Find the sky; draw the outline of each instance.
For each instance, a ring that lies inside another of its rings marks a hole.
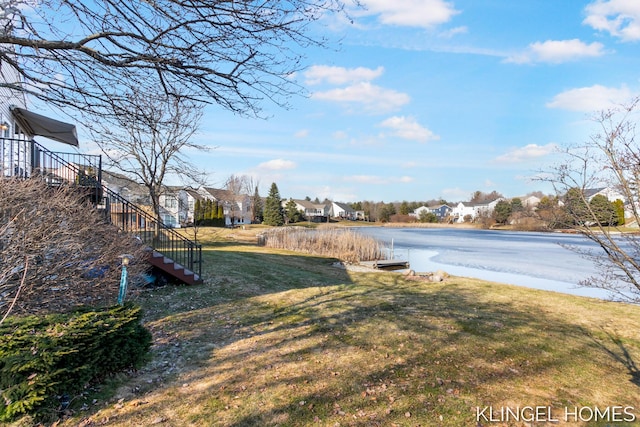
[[[534,191],[552,192],[550,186],[534,178],[558,160],[557,148],[586,141],[597,127],[591,118],[595,112],[626,102],[640,94],[640,1],[636,0],[360,0],[367,10],[351,10],[352,23],[343,16],[326,17],[316,29],[331,40],[329,48],[304,51],[307,68],[295,77],[308,94],[289,98],[289,110],[266,102],[262,105],[266,119],[239,117],[214,105],[206,108],[197,142],[214,147],[207,153],[192,153],[192,161],[209,172],[210,186],[222,186],[231,175],[249,175],[258,183],[263,197],[275,181],[283,198],[326,198],[336,201],[423,201],[440,198],[453,202],[468,200],[474,191],[496,191],[507,197],[518,197]]]

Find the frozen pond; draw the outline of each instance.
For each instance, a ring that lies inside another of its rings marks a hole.
[[[583,247],[594,247],[593,243],[578,235],[551,233],[519,232],[445,228],[410,228],[362,227],[354,230],[374,237],[389,247],[393,246],[394,258],[409,260],[412,271],[421,272],[443,270],[450,274],[572,294],[606,299],[607,295],[605,291],[577,286],[580,281],[598,273],[592,264],[575,253],[562,246],[567,245]]]

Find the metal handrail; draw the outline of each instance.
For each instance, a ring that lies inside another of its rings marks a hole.
[[[81,154],[52,152],[39,144],[34,140],[24,140],[5,138],[0,138],[0,176],[39,177],[50,185],[64,185],[71,184],[86,188],[94,203],[105,215],[106,219],[120,227],[124,232],[131,232],[156,251],[200,276],[201,272],[202,246],[188,239],[166,225],[152,214],[144,210],[102,184],[102,169],[101,156]]]
[[[101,204],[98,208],[104,210],[105,214],[109,216],[109,220],[124,231],[134,234],[144,243],[148,245],[158,252],[200,276],[201,272],[202,246],[195,242],[183,236],[157,219],[154,215],[133,204],[117,193],[103,186],[104,195]]]

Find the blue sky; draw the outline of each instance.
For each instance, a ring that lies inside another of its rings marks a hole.
[[[531,179],[556,160],[555,148],[584,141],[597,129],[589,119],[593,112],[626,102],[640,93],[640,0],[450,0],[360,0],[367,9],[351,11],[352,22],[337,16],[328,17],[314,30],[330,38],[330,48],[305,51],[307,69],[295,77],[308,94],[290,99],[290,110],[263,103],[266,120],[239,117],[214,105],[207,108],[197,141],[215,147],[210,152],[193,154],[193,161],[210,173],[210,185],[221,186],[230,175],[250,175],[260,183],[260,192],[265,197],[272,182],[276,182],[283,198],[325,197],[336,201],[412,201],[442,198],[451,201],[467,200],[474,191],[497,191],[510,198],[538,190],[552,192],[545,184]]]
[[[345,202],[361,200],[394,201],[442,198],[451,201],[466,200],[475,191],[497,191],[511,198],[538,190],[550,192],[550,188],[532,177],[558,159],[553,153],[556,147],[585,141],[596,129],[590,118],[593,112],[626,102],[640,92],[640,2],[636,0],[587,1],[569,0],[536,0],[518,1],[496,0],[362,0],[368,10],[353,12],[354,24],[335,18],[325,20],[323,30],[336,41],[333,49],[306,52],[309,68],[296,77],[310,95],[291,99],[292,109],[286,110],[265,104],[269,120],[243,119],[216,108],[207,109],[200,138],[216,148],[198,159],[211,173],[212,183],[222,183],[230,174],[250,175],[260,182],[263,196],[274,181],[283,197],[332,199]]]

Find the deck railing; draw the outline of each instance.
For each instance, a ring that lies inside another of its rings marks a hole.
[[[70,153],[51,152],[33,140],[24,140],[5,138],[0,138],[0,176],[33,177],[43,178],[49,185],[76,185],[85,189],[98,209],[104,213],[106,219],[120,227],[124,231],[132,233],[156,251],[200,276],[202,253],[201,246],[185,237],[156,219],[154,214],[143,209],[102,185],[102,169],[101,156]]]
[[[202,246],[188,239],[156,219],[155,215],[128,201],[117,193],[103,186],[103,197],[101,203],[96,207],[107,215],[110,221],[121,229],[138,237],[141,241],[166,257],[201,276]]]
[[[43,179],[50,185],[56,185],[72,183],[81,186],[100,189],[102,180],[101,173],[102,168],[101,161],[101,156],[75,153],[63,153],[49,151],[33,140],[28,140],[4,138],[0,138],[0,170],[2,176],[23,177],[23,178],[37,176]]]

